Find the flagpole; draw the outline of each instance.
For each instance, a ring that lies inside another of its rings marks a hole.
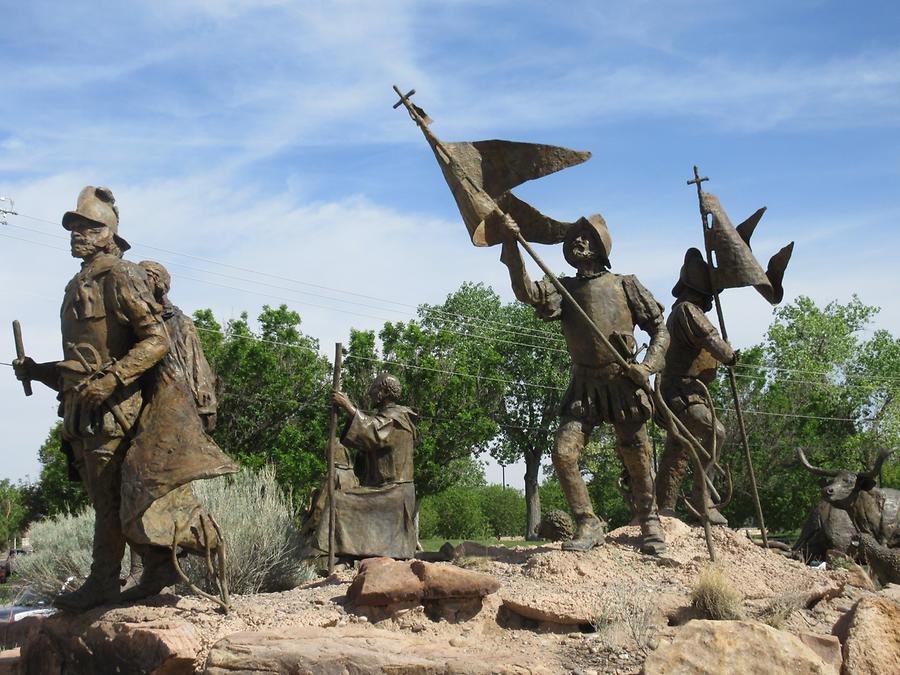
[[[751,455],[733,366],[726,364],[742,446],[751,486],[751,490],[759,526],[764,546],[768,549],[768,539]],[[707,263],[710,277],[710,287],[712,292],[722,339],[728,342],[728,336],[719,292],[716,288],[713,277],[712,253],[706,231],[711,227],[707,220],[707,214],[703,211],[701,183],[709,179],[706,177],[700,178],[698,167],[694,165],[694,179],[687,181],[688,185],[696,185],[700,207]]]

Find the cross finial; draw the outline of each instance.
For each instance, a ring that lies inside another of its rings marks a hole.
[[[416,93],[416,89],[412,89],[404,95],[397,85],[392,86],[400,98],[393,106],[394,109],[398,108],[399,106],[409,102],[408,99]]]

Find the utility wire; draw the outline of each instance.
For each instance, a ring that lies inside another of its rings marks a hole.
[[[207,258],[134,241],[132,243],[136,246],[171,254],[261,276],[319,289],[413,309],[418,309],[416,305],[340,289],[255,270]],[[552,336],[548,336],[538,329],[531,329],[500,321],[467,315],[429,307],[429,311],[442,315],[460,318],[471,321],[475,320],[490,324],[514,329],[518,334],[529,332],[540,338],[562,340]],[[25,214],[17,213],[19,217],[59,226],[55,222]],[[19,225],[15,227],[32,231],[46,236],[66,238],[64,235],[55,235]]]

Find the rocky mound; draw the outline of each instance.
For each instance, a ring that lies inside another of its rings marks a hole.
[[[638,553],[638,527],[624,527],[610,533],[607,545],[586,553],[562,552],[557,544],[521,549],[485,549],[491,557],[461,556],[455,563],[415,563],[416,568],[396,569],[414,588],[441,587],[442,576],[456,588],[476,588],[478,602],[463,613],[460,597],[434,598],[434,593],[420,591],[404,594],[405,602],[383,605],[374,613],[346,596],[358,571],[346,568],[329,578],[284,593],[234,597],[234,610],[225,617],[205,601],[165,594],[142,606],[99,609],[78,617],[55,616],[37,623],[23,643],[21,673],[110,672],[109,667],[119,673],[246,672],[263,668],[268,672],[543,673],[637,673],[652,652],[655,672],[677,672],[658,666],[669,650],[678,653],[678,635],[692,624],[691,591],[709,561],[702,531],[669,518],[663,519],[670,551],[658,559]],[[736,531],[716,529],[715,540],[720,572],[740,594],[740,622],[703,622],[702,631],[763,636],[780,649],[803,643],[783,663],[809,663],[810,653],[819,654],[826,672],[834,672],[835,659],[872,657],[871,644],[900,611],[894,588],[877,594],[867,589],[858,570],[819,571],[760,548]],[[481,573],[466,580],[459,573],[466,569]],[[877,658],[893,658],[883,648]],[[723,637],[716,644],[736,642]],[[864,611],[854,611],[859,600]]]

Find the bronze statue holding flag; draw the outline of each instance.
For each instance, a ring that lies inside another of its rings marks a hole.
[[[519,184],[586,161],[591,154],[545,145],[494,140],[469,143],[444,143],[430,132],[428,116],[405,95],[395,86],[401,100],[394,106],[404,105],[429,142],[454,196],[473,243],[478,247],[503,243],[502,261],[508,266],[516,298],[533,305],[544,320],[560,320],[573,361],[572,379],[563,403],[562,418],[553,453],[553,464],[579,525],[575,539],[564,544],[567,550],[587,550],[605,542],[605,525],[595,514],[577,464],[580,454],[594,426],[605,421],[614,424],[618,451],[628,471],[643,536],[642,551],[656,555],[665,551],[664,535],[657,513],[646,422],[654,411],[648,376],[661,370],[668,340],[661,307],[636,278],[609,273],[611,240],[606,224],[599,215],[569,223],[555,222],[509,192]],[[528,242],[563,243],[566,260],[579,271],[576,277],[557,279],[535,253]],[[634,325],[650,333],[652,342],[641,364],[635,363]],[[524,248],[548,277],[544,282],[531,282],[517,246]]]

